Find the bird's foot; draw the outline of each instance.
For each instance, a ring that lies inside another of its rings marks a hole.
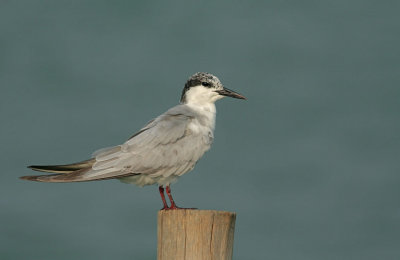
[[[171,194],[171,190],[169,185],[166,186],[166,191],[168,196],[171,203],[171,205],[169,208],[168,206],[165,199],[164,194],[164,190],[163,186],[159,186],[159,189],[160,193],[163,203],[164,207],[160,210],[170,210],[187,209],[198,209],[196,208],[182,208],[177,206],[174,201]]]
[[[195,210],[199,208],[189,208],[179,207],[175,205],[170,206],[172,207],[164,207],[159,210],[186,210],[184,209],[191,210]]]
[[[176,210],[189,209],[194,210],[198,208],[189,208],[179,207],[175,205],[172,205],[172,206],[167,209],[170,210]]]

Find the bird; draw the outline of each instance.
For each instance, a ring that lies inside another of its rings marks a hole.
[[[24,180],[54,183],[77,182],[117,179],[125,183],[134,184],[140,187],[157,184],[163,205],[162,210],[182,209],[176,205],[172,196],[170,185],[178,180],[184,174],[192,170],[198,161],[210,148],[213,141],[216,116],[216,109],[215,102],[224,97],[228,97],[246,100],[244,96],[234,91],[224,87],[217,77],[209,73],[197,72],[187,80],[181,94],[180,103],[149,122],[142,128],[121,145],[101,149],[94,152],[90,159],[75,163],[62,165],[32,165],[27,167],[33,170],[51,174],[25,176],[19,177]],[[170,202],[170,206],[166,201],[164,190],[165,189]]]

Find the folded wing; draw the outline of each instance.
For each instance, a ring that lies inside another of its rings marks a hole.
[[[119,178],[136,175],[145,174],[152,177],[167,177],[173,174],[179,176],[192,169],[199,158],[209,149],[209,145],[202,134],[193,132],[188,126],[193,118],[189,113],[169,113],[167,112],[150,122],[143,128],[122,145],[101,149],[95,152],[92,159],[77,163],[68,165],[44,166],[30,166],[31,169],[44,172],[56,173],[52,175],[25,176],[21,179],[46,182],[71,182],[88,181]]]

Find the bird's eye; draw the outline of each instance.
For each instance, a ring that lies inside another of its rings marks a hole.
[[[206,82],[202,82],[202,84],[201,82],[202,86],[209,87],[210,85],[210,83]]]

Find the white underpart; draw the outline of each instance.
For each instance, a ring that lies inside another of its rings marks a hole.
[[[197,162],[210,147],[212,143],[215,124],[216,109],[214,102],[222,97],[213,89],[200,86],[190,88],[186,93],[185,104],[181,104],[172,108],[149,123],[135,136],[121,145],[96,151],[93,155],[96,161],[91,170],[85,174],[84,178],[88,179],[114,177],[120,176],[121,181],[134,184],[140,186],[156,184],[161,185],[168,185],[174,182],[181,176],[191,170]],[[122,176],[131,173],[138,174],[127,177]]]

